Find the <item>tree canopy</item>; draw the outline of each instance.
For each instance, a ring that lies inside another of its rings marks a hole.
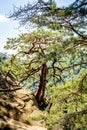
[[[87,27],[87,20],[86,22],[87,16],[87,1],[85,0],[76,0],[76,1],[72,3],[69,7],[57,7],[57,5],[55,1],[54,2],[53,0],[51,4],[43,2],[39,2],[39,1],[35,3],[31,4],[29,3],[23,7],[20,6],[20,8],[15,8],[13,13],[9,15],[11,16],[8,17],[19,20],[22,25],[27,24],[25,23],[29,23],[29,21],[34,23],[40,26],[47,26],[49,28],[57,29],[58,31],[58,28],[62,26],[64,27],[64,26],[73,30],[74,32],[82,37],[87,39],[87,38],[86,34],[85,36],[86,30],[83,31],[82,29],[85,27]],[[81,31],[81,32],[78,31],[82,30]]]

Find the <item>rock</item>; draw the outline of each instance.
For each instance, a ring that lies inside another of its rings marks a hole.
[[[43,124],[41,120],[36,121],[30,120],[32,121],[27,121],[28,118],[38,116],[43,113],[41,112],[43,111],[40,111],[34,95],[31,91],[18,82],[15,78],[8,73],[9,74],[4,73],[0,72],[0,77],[1,75],[0,79],[1,83],[0,85],[3,90],[5,85],[5,89],[10,89],[10,85],[12,89],[14,86],[15,85],[20,85],[17,87],[21,86],[21,89],[19,90],[14,91],[10,93],[9,91],[8,93],[6,92],[0,93],[0,130],[48,130],[45,128],[43,128]]]
[[[9,130],[7,129],[12,130],[45,130],[47,129],[39,126],[31,126],[27,124],[20,122],[17,121],[12,119],[8,118],[7,123],[4,121],[2,121],[2,124],[0,120],[0,126],[1,128],[0,129],[3,130]]]

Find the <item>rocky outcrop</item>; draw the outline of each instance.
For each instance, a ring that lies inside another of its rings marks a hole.
[[[37,117],[43,114],[42,113],[40,110],[39,110],[37,102],[36,102],[34,94],[28,89],[26,88],[15,79],[11,74],[7,74],[6,72],[0,72],[0,91],[1,89],[0,96],[0,130],[46,130],[46,128],[44,128],[44,123],[43,119],[37,120],[31,120],[29,119],[36,116]],[[10,91],[10,90],[16,90],[15,91]],[[21,88],[19,89],[15,89],[16,88]],[[8,91],[4,91],[4,90],[8,90]]]

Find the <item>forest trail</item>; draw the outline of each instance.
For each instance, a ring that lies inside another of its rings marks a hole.
[[[2,90],[6,90],[4,91],[6,92],[0,92],[0,126],[0,130],[32,130],[46,130],[46,128],[44,128],[44,120],[40,119],[33,119],[40,117],[41,114],[42,116],[42,111],[40,111],[34,95],[30,90],[26,88],[21,84],[19,84],[19,83],[14,77],[9,74],[0,72],[0,91]],[[14,91],[10,91],[11,90],[12,90],[18,87],[19,89],[21,86],[21,89]],[[8,90],[11,92],[5,91],[7,90]]]

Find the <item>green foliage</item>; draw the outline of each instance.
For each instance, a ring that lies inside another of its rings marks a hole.
[[[29,117],[28,116],[27,121],[39,121],[43,119],[44,117],[44,115],[42,114],[39,115],[31,117]]]
[[[1,52],[0,59],[0,71],[4,70],[5,72],[5,67],[8,67],[8,61],[9,59],[7,55],[2,53]]]
[[[55,1],[53,1],[51,5],[52,12],[54,12],[57,6]]]
[[[79,77],[79,78],[73,80],[72,82],[67,80],[65,84],[63,85],[56,86],[56,87],[54,86],[48,89],[49,93],[51,96],[51,101],[53,105],[52,106],[50,110],[50,114],[48,114],[46,121],[46,123],[48,130],[52,130],[57,127],[58,128],[56,129],[61,128],[65,130],[66,126],[68,128],[66,129],[75,130],[81,128],[81,130],[84,128],[85,130],[86,126],[87,118],[87,114],[77,113],[80,111],[85,110],[83,109],[87,108],[87,94],[86,89],[87,91],[86,87],[87,89],[87,84],[86,82],[84,86],[81,86],[82,80],[84,76],[87,72],[83,73],[81,73]]]
[[[20,79],[21,78],[25,76],[25,78],[27,77],[26,73],[31,71],[35,69],[39,66],[41,66],[42,63],[46,62],[48,65],[48,62],[52,61],[53,62],[55,54],[54,52],[56,51],[56,52],[60,53],[60,50],[61,52],[63,46],[61,42],[62,37],[63,38],[65,31],[63,30],[62,29],[61,33],[56,32],[48,30],[40,29],[38,30],[33,32],[29,34],[23,34],[18,36],[20,37],[16,38],[8,39],[7,44],[5,47],[7,49],[13,49],[17,50],[17,54],[15,56],[13,55],[11,59],[11,63],[10,66],[11,70],[14,70],[14,72],[16,75],[20,75]],[[31,78],[32,77],[31,75],[33,74],[30,74]],[[68,31],[65,32],[68,33]],[[57,54],[56,57],[57,59]],[[66,38],[66,35],[65,36]],[[38,79],[38,76],[37,77]]]

